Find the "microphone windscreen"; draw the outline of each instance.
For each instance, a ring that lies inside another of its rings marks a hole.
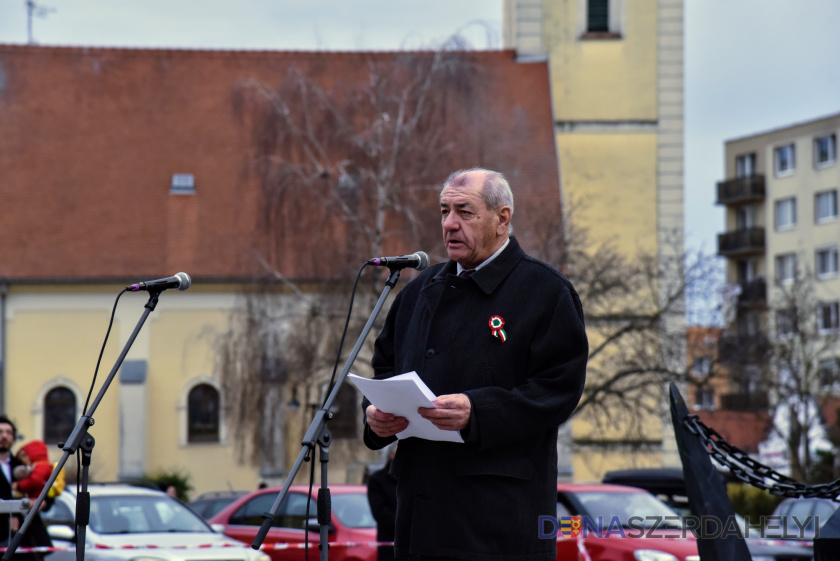
[[[430,260],[427,254],[423,251],[419,251],[415,253],[420,259],[420,263],[416,267],[417,270],[424,270],[429,266]]]
[[[183,291],[187,290],[191,285],[191,279],[188,273],[180,272],[175,275],[180,281],[180,284],[177,290]]]

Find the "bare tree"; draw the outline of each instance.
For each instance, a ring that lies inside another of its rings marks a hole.
[[[259,465],[284,466],[284,442],[294,441],[287,405],[293,395],[303,397],[303,407],[322,402],[328,392],[348,299],[346,278],[359,264],[359,256],[382,255],[387,247],[428,246],[438,237],[434,212],[415,213],[418,208],[428,209],[438,193],[441,174],[461,152],[450,133],[467,112],[475,70],[462,53],[445,48],[436,52],[370,55],[361,80],[339,84],[304,60],[291,66],[279,88],[252,80],[237,84],[234,97],[235,111],[252,126],[256,150],[254,166],[259,174],[263,215],[255,236],[254,256],[266,275],[263,284],[243,296],[244,305],[233,311],[216,366],[227,394],[237,398],[227,403],[229,423],[244,456]],[[354,342],[380,290],[381,277],[373,274],[374,283],[362,287],[347,337]],[[332,432],[338,426],[353,427],[358,417],[358,401],[353,393],[330,424]],[[372,337],[356,362],[357,372],[366,373],[372,346]],[[295,239],[294,252],[289,251],[289,239]],[[288,263],[291,252],[297,262]]]
[[[662,392],[668,382],[687,380],[687,366],[684,358],[685,330],[669,326],[669,318],[685,315],[685,296],[688,289],[712,292],[716,265],[713,258],[699,252],[689,254],[679,249],[668,259],[642,252],[633,256],[619,250],[616,241],[593,243],[587,230],[574,220],[581,203],[571,200],[566,206],[564,222],[543,220],[540,229],[539,256],[567,273],[580,295],[585,315],[590,348],[586,387],[575,415],[585,417],[591,429],[590,434],[578,437],[591,440],[643,439],[652,419],[662,415]],[[674,233],[674,242],[679,248],[679,233]]]
[[[824,301],[819,298],[816,280],[813,274],[806,272],[791,282],[777,282],[775,293],[770,302],[768,321],[772,324],[770,351],[766,358],[768,375],[764,381],[772,396],[774,418],[771,437],[765,444],[770,446],[774,440],[783,442],[791,477],[805,482],[811,475],[817,461],[816,450],[820,448],[827,449],[831,447],[820,407],[822,394],[837,383],[836,355],[840,338],[837,323],[837,300]]]
[[[254,285],[242,298],[244,304],[231,312],[227,330],[220,339],[217,360],[217,369],[221,377],[226,403],[226,415],[233,432],[238,455],[267,469],[281,469],[285,462],[285,418],[288,414],[287,404],[300,388],[303,393],[317,395],[329,372],[328,352],[336,343],[335,320],[331,311],[335,305],[328,295],[308,295],[263,281]]]
[[[262,226],[268,245],[261,250],[268,267],[279,272],[285,269],[278,240],[291,234],[287,224],[300,225],[300,216],[320,212],[311,225],[317,230],[321,256],[332,254],[332,260],[347,269],[359,255],[380,255],[389,241],[425,242],[434,229],[430,227],[430,213],[417,214],[414,209],[427,207],[430,194],[436,195],[441,180],[440,173],[458,152],[458,145],[446,132],[465,115],[475,72],[462,53],[444,49],[436,52],[370,55],[363,82],[325,85],[311,65],[304,69],[304,62],[292,65],[279,89],[249,79],[237,85],[235,103],[242,113],[252,115],[257,149],[255,166],[259,173],[265,205]],[[313,264],[315,278],[337,274],[335,270]]]

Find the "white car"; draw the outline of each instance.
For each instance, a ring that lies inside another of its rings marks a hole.
[[[85,558],[90,560],[149,561],[271,561],[265,553],[253,550],[247,545],[215,532],[206,522],[179,501],[160,491],[125,485],[90,485],[90,523],[86,531]],[[56,547],[72,546],[76,500],[75,489],[66,488],[50,509],[40,514]]]

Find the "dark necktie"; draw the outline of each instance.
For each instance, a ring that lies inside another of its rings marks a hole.
[[[471,276],[475,271],[475,269],[464,269],[464,270],[460,272],[458,276],[462,278],[467,278]]]

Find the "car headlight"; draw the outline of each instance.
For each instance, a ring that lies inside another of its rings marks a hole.
[[[762,556],[752,556],[752,561],[776,561],[774,557],[761,555]]]
[[[634,552],[634,557],[639,561],[680,561],[673,555],[662,551],[647,549],[641,549]]]
[[[271,557],[266,554],[261,552],[256,555],[253,561],[271,561]],[[773,561],[775,560],[770,560]]]

